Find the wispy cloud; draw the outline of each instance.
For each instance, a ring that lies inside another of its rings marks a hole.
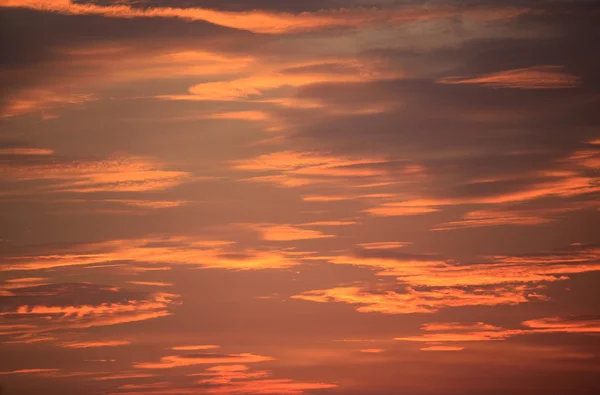
[[[473,84],[491,87],[500,88],[537,89],[550,89],[573,88],[578,87],[581,83],[580,78],[576,76],[563,72],[561,66],[537,66],[534,67],[510,70],[470,77],[449,77],[438,80],[438,83],[445,84]]]
[[[13,296],[3,296],[4,308],[0,316],[10,320],[14,324],[0,328],[0,335],[14,336],[13,341],[30,340],[18,337],[21,335],[41,334],[42,340],[47,332],[115,325],[131,322],[136,322],[168,316],[170,305],[177,302],[178,296],[173,294],[133,292],[111,287],[105,287],[89,284],[52,284],[33,286],[13,290]],[[126,345],[129,341],[87,341],[85,342],[66,342],[63,346],[73,348],[81,348]]]
[[[384,23],[407,23],[433,19],[448,18],[460,16],[472,19],[495,20],[511,19],[530,11],[524,8],[508,8],[502,9],[492,8],[459,13],[459,9],[452,7],[442,7],[431,9],[419,7],[382,10],[370,9],[345,9],[297,14],[278,12],[252,11],[248,12],[232,12],[193,7],[189,8],[157,7],[142,9],[120,4],[105,6],[93,4],[74,3],[70,0],[4,0],[1,5],[5,7],[25,7],[41,10],[76,15],[99,15],[115,18],[176,18],[193,21],[203,21],[227,27],[260,33],[273,34],[328,29],[335,27],[353,28]]]
[[[289,225],[278,225],[256,224],[254,225],[250,225],[250,227],[262,233],[262,239],[269,241],[289,241],[302,240],[319,239],[336,237],[337,236],[324,233],[316,230],[304,229]]]
[[[217,345],[188,345],[186,346],[179,346],[171,347],[171,350],[180,351],[193,351],[204,350],[217,349],[221,347]]]
[[[377,276],[393,276],[402,284],[403,290],[398,290],[398,284],[389,284],[383,283],[374,288],[363,285],[344,286],[321,290],[307,291],[291,298],[323,303],[330,302],[339,302],[358,305],[357,311],[390,314],[433,313],[443,308],[465,306],[482,306],[513,305],[549,299],[544,295],[545,283],[569,280],[568,274],[592,272],[600,270],[600,257],[598,248],[594,246],[574,245],[567,250],[519,256],[499,256],[489,257],[490,261],[486,263],[462,264],[433,257],[404,255],[375,257],[371,256],[343,256],[326,258],[330,263],[351,265],[379,270]]]
[[[131,341],[119,340],[114,340],[110,341],[97,341],[75,342],[70,342],[62,343],[61,346],[67,348],[82,349],[89,348],[112,347],[122,346],[131,344]]]
[[[583,316],[579,317],[562,318],[556,317],[525,321],[521,323],[522,327],[517,329],[508,329],[479,322],[475,323],[461,323],[457,322],[425,324],[422,328],[426,333],[416,336],[399,337],[394,339],[399,341],[420,342],[430,343],[434,345],[420,349],[424,351],[461,350],[465,347],[453,345],[452,343],[465,343],[487,341],[500,341],[516,336],[550,333],[572,333],[593,335],[600,332],[600,321],[597,317]]]
[[[1,258],[2,265],[0,271],[35,270],[66,267],[99,265],[99,267],[117,261],[143,265],[150,261],[155,264],[182,265],[191,265],[208,268],[216,268],[236,270],[252,270],[282,268],[292,266],[298,263],[292,255],[283,250],[252,250],[234,251],[226,248],[236,243],[230,241],[212,240],[206,240],[187,237],[169,237],[163,238],[155,238],[115,240],[104,242],[74,245],[66,249],[53,249],[47,254],[12,256]],[[278,235],[286,235],[285,231],[280,233],[274,232]]]
[[[275,358],[247,353],[242,353],[240,354],[193,354],[178,356],[166,356],[161,358],[159,362],[144,362],[134,363],[134,368],[145,369],[168,369],[187,366],[211,364],[244,364],[270,361]]]
[[[1,178],[6,182],[15,183],[14,189],[17,195],[21,189],[18,183],[37,181],[40,185],[23,189],[24,193],[60,193],[125,192],[141,192],[166,189],[182,183],[191,175],[187,172],[161,169],[164,165],[145,158],[137,157],[117,157],[117,158],[99,161],[75,161],[59,163],[54,161],[45,163],[31,162],[1,163],[0,167],[2,174]]]

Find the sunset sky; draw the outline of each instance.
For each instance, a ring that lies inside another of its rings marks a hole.
[[[14,395],[580,395],[600,392],[600,2],[591,0],[0,0],[0,394]]]

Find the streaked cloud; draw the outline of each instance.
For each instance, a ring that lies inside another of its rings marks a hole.
[[[566,212],[571,211],[570,208],[562,209],[535,210],[479,210],[466,213],[461,220],[442,223],[433,228],[434,231],[445,231],[459,229],[509,225],[528,226],[536,226],[546,224],[555,221],[555,217]]]
[[[250,225],[250,227],[262,233],[262,239],[269,241],[287,241],[302,240],[319,239],[336,237],[337,236],[324,233],[316,230],[304,229],[289,225],[276,225],[259,224],[255,225]]]
[[[419,349],[422,351],[460,351],[464,350],[464,347],[456,346],[430,346]]]
[[[388,242],[379,242],[361,243],[357,245],[363,249],[370,250],[393,249],[402,248],[408,246],[412,244],[411,242],[399,242],[392,241]]]
[[[193,351],[202,350],[217,349],[221,347],[217,345],[189,345],[187,346],[179,346],[171,347],[171,350],[180,351]]]
[[[373,354],[381,353],[385,351],[386,350],[375,348],[369,348],[368,349],[364,349],[358,350],[362,353]]]
[[[22,341],[19,335],[41,334],[43,339],[46,332],[116,325],[124,323],[143,321],[168,316],[170,305],[177,303],[178,295],[163,293],[133,292],[117,288],[88,284],[65,283],[67,284],[52,284],[33,286],[13,290],[13,295],[2,297],[3,309],[0,316],[11,321],[12,325],[4,328],[0,327],[0,335],[16,337],[12,340]],[[104,342],[88,341],[84,342],[69,342],[62,344],[66,347],[80,348],[125,345],[128,341]]]
[[[23,375],[36,374],[43,373],[56,372],[60,370],[58,369],[21,369],[19,370],[10,371],[4,372],[0,372],[0,375]]]
[[[500,341],[516,336],[531,335],[549,333],[571,333],[585,335],[593,335],[600,332],[600,320],[594,316],[583,316],[566,318],[554,317],[525,321],[520,324],[525,328],[508,329],[479,322],[470,324],[457,322],[447,323],[435,323],[423,325],[422,329],[428,332],[421,335],[394,338],[399,341],[420,342],[433,344],[420,350],[425,351],[461,350],[465,347],[451,345],[445,343],[465,343],[487,341]]]
[[[353,28],[384,23],[404,23],[417,22],[430,19],[450,18],[460,16],[467,18],[490,20],[503,19],[511,19],[528,12],[525,8],[486,9],[474,10],[461,14],[453,7],[440,7],[433,10],[421,7],[404,8],[388,10],[364,9],[343,9],[313,13],[293,14],[289,13],[257,11],[247,12],[230,12],[199,8],[156,7],[143,9],[121,4],[104,6],[103,5],[75,3],[70,0],[4,0],[1,5],[5,7],[26,7],[44,11],[50,11],[76,15],[99,15],[115,18],[176,18],[192,21],[204,21],[222,26],[260,33],[273,34],[328,29],[335,27]]]
[[[168,369],[187,366],[211,364],[243,364],[263,362],[272,360],[275,358],[248,353],[234,354],[210,354],[190,354],[178,356],[166,356],[161,358],[159,362],[144,362],[134,363],[133,367],[140,369]]]
[[[0,148],[0,156],[42,156],[53,155],[54,153],[53,149],[41,148],[14,147],[16,148]]]
[[[485,289],[439,288],[428,291],[409,288],[402,292],[388,290],[384,288],[371,290],[363,286],[350,286],[321,290],[307,291],[299,295],[291,296],[295,299],[323,303],[336,302],[357,305],[356,311],[364,313],[399,314],[434,313],[443,308],[471,306],[484,306],[515,305],[528,302],[526,287],[515,287],[511,286],[499,287],[489,287]]]
[[[128,283],[135,285],[151,286],[160,287],[169,287],[174,285],[172,283],[155,281],[128,281]]]
[[[82,349],[89,348],[112,347],[122,346],[131,344],[131,341],[119,340],[114,340],[110,341],[97,341],[75,342],[68,342],[61,344],[61,346],[67,348]]]
[[[538,66],[534,67],[504,71],[471,77],[449,77],[438,80],[438,83],[445,84],[474,84],[491,87],[500,88],[539,89],[550,89],[573,88],[578,87],[581,83],[579,77],[563,72],[561,66]]]
[[[247,249],[241,252],[228,249],[235,242],[216,240],[205,240],[179,236],[181,237],[172,237],[120,240],[86,244],[74,245],[65,250],[55,249],[48,254],[13,256],[1,258],[2,265],[0,271],[9,271],[38,270],[65,267],[100,265],[108,265],[112,262],[129,262],[131,266],[137,264],[144,265],[150,262],[154,264],[185,265],[191,265],[208,268],[216,268],[236,270],[252,270],[285,268],[297,264],[292,255],[283,250],[255,250]],[[304,229],[299,229],[300,234],[296,233],[287,233],[288,228],[284,228],[281,232],[273,231],[276,236],[284,239],[292,237],[321,235],[320,231],[316,234]]]
[[[16,183],[14,189],[18,192],[21,188],[18,183],[38,181],[41,185],[28,188],[25,193],[59,193],[126,192],[140,192],[167,189],[182,183],[191,175],[187,172],[161,169],[163,165],[142,157],[119,157],[107,160],[95,161],[84,160],[59,163],[54,161],[45,163],[34,162],[30,163],[2,163],[0,167],[2,174],[1,178],[6,182]]]
[[[75,105],[82,105],[92,101],[97,100],[93,95],[84,93],[69,93],[57,92],[46,89],[31,89],[23,91],[12,97],[8,104],[1,109],[0,118],[7,118],[34,112],[38,112],[42,114],[42,118],[51,119],[55,117],[55,110],[64,106]]]
[[[433,313],[445,307],[515,305],[532,301],[543,301],[549,298],[544,295],[545,283],[570,280],[567,275],[581,273],[600,271],[600,259],[597,246],[573,245],[568,250],[519,256],[499,256],[489,257],[490,262],[486,263],[463,264],[427,256],[402,255],[377,257],[369,256],[343,257],[332,257],[327,260],[335,264],[344,264],[380,270],[377,276],[395,276],[399,284],[380,284],[374,288],[363,285],[344,286],[321,290],[306,291],[291,298],[323,303],[338,302],[356,305],[359,312],[375,312],[387,314]]]

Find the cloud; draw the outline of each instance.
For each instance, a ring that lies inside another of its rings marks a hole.
[[[366,353],[370,354],[377,353],[381,353],[385,351],[386,350],[374,348],[370,348],[368,349],[364,349],[358,350],[362,353]]]
[[[163,287],[169,287],[174,285],[171,283],[165,282],[161,282],[141,281],[128,281],[128,283],[136,285],[150,286]]]
[[[69,105],[81,105],[98,99],[92,95],[80,93],[61,93],[45,89],[29,89],[21,92],[17,95],[13,97],[7,105],[3,107],[0,113],[0,118],[7,118],[39,111],[44,119],[50,119],[55,117],[54,109]]]
[[[168,382],[155,382],[157,383],[139,384],[126,384],[119,387],[117,388],[120,390],[139,390],[156,389],[165,388],[169,387],[170,383]]]
[[[83,160],[58,163],[54,158],[45,163],[33,162],[5,162],[0,164],[1,178],[6,182],[13,183],[11,193],[16,194],[49,193],[139,192],[162,190],[181,184],[191,175],[187,172],[161,169],[165,165],[140,157],[118,157],[111,159],[96,161]],[[28,185],[29,187],[20,191],[20,184]],[[29,182],[38,182],[39,185],[30,186]]]
[[[463,343],[487,341],[501,341],[516,336],[550,333],[572,333],[593,335],[600,332],[600,318],[591,316],[562,318],[558,317],[546,318],[525,321],[520,324],[525,328],[514,329],[508,329],[480,322],[474,323],[462,323],[458,322],[444,323],[433,323],[422,326],[423,330],[429,332],[421,335],[394,338],[399,341],[422,342],[433,344],[431,347],[421,348],[422,351],[443,350],[464,349],[464,347],[449,345],[445,343]]]
[[[356,256],[337,256],[326,258],[330,263],[351,265],[379,270],[378,276],[394,276],[398,283],[382,283],[371,289],[363,284],[319,290],[307,291],[291,298],[323,303],[338,302],[358,305],[357,311],[390,314],[433,313],[443,308],[467,306],[481,306],[514,305],[536,301],[549,300],[543,293],[546,283],[568,280],[570,274],[593,272],[600,270],[600,250],[594,245],[574,245],[569,248],[561,251],[515,256],[498,256],[488,257],[490,262],[465,264],[449,261],[426,255],[420,256],[398,253],[389,254],[383,250]]]
[[[331,226],[342,226],[355,225],[359,223],[355,221],[345,220],[332,220],[330,221],[322,221],[310,222],[297,225],[300,226],[317,226],[321,227],[322,226],[326,227]]]
[[[469,228],[474,228],[496,226],[516,225],[521,226],[536,226],[546,224],[555,221],[553,217],[573,210],[568,208],[562,209],[558,209],[534,210],[536,209],[526,210],[479,210],[466,213],[462,219],[457,221],[451,221],[437,225],[431,230],[438,231],[444,231]]]
[[[409,23],[432,19],[459,17],[472,19],[497,20],[511,19],[530,11],[525,8],[511,8],[499,9],[495,8],[461,11],[454,7],[442,7],[431,9],[420,7],[404,8],[388,10],[364,9],[345,9],[296,14],[277,12],[254,11],[242,12],[231,12],[192,7],[188,8],[158,7],[143,9],[120,4],[106,6],[91,4],[74,3],[70,0],[3,0],[0,6],[9,7],[25,7],[44,11],[57,12],[73,15],[100,15],[113,18],[175,18],[192,21],[203,21],[226,27],[267,34],[276,34],[345,27],[350,28],[389,23]]]
[[[448,77],[440,79],[436,82],[443,84],[475,84],[489,87],[502,88],[535,89],[555,89],[574,88],[580,86],[581,83],[578,77],[562,72],[560,66],[538,66],[522,69],[510,70],[472,77]]]
[[[251,225],[252,228],[261,232],[263,240],[272,241],[289,241],[302,240],[319,239],[336,237],[335,235],[331,235],[315,230],[304,229],[288,225],[265,225],[260,224],[256,225]]]
[[[133,367],[141,369],[168,369],[187,366],[210,364],[240,364],[255,363],[274,360],[274,358],[265,356],[257,355],[249,353],[244,353],[240,354],[191,354],[179,356],[166,356],[161,358],[159,362],[142,362],[134,363]]]
[[[0,375],[11,375],[15,374],[19,375],[24,374],[22,375],[35,374],[52,372],[56,372],[60,370],[58,369],[21,369],[19,370],[10,371],[4,372],[0,372]]]
[[[316,193],[302,196],[303,200],[309,202],[332,202],[366,197],[353,191],[349,191],[347,187],[356,187],[368,183],[375,183],[389,180],[399,175],[408,180],[418,179],[422,174],[422,170],[415,172],[413,164],[405,161],[392,162],[384,158],[360,156],[344,156],[314,151],[281,151],[260,155],[253,158],[231,161],[233,170],[264,174],[242,179],[246,181],[271,183],[285,187],[301,187],[309,185],[321,185],[329,187],[333,185],[341,192],[333,194],[320,194]],[[390,198],[389,194],[368,196],[376,200]]]
[[[12,148],[0,148],[0,157],[3,156],[44,156],[53,155],[54,151],[50,149],[44,148],[37,148],[17,147]]]
[[[435,212],[440,211],[438,208],[430,207],[408,206],[403,203],[384,203],[384,204],[371,208],[364,211],[375,216],[410,216],[414,215],[427,214]]]
[[[117,340],[113,341],[96,341],[76,342],[72,342],[62,343],[61,346],[66,348],[83,349],[88,348],[111,347],[115,347],[119,346],[128,345],[132,343],[129,341],[124,341]]]
[[[412,244],[411,242],[399,242],[392,241],[388,242],[379,242],[361,243],[357,245],[363,249],[370,250],[393,249],[402,248],[408,246]]]
[[[462,264],[429,259],[425,256],[415,261],[409,254],[404,260],[402,254],[398,258],[390,257],[379,258],[375,257],[337,257],[330,260],[334,264],[348,264],[383,269],[377,274],[384,276],[394,276],[415,286],[470,286],[517,283],[534,283],[559,281],[567,279],[564,275],[589,272],[600,270],[600,250],[595,245],[573,245],[566,249],[535,254],[508,256],[490,256],[491,262],[485,263]]]
[[[122,199],[106,199],[101,201],[103,202],[123,204],[129,206],[145,209],[161,209],[179,207],[187,205],[192,202],[179,200],[165,201],[136,200]]]
[[[95,377],[90,380],[97,381],[104,381],[121,380],[142,379],[154,377],[155,375],[151,374],[133,373],[118,373],[99,377]]]
[[[362,286],[352,286],[350,287],[340,287],[322,290],[306,291],[299,295],[295,295],[290,298],[322,303],[336,302],[357,305],[356,311],[364,313],[397,314],[434,313],[445,308],[471,306],[484,306],[515,305],[528,302],[527,287],[499,286],[480,289],[446,288],[436,288],[430,291],[420,290],[410,287],[403,291],[380,289],[371,290]]]
[[[230,241],[206,240],[187,237],[155,237],[153,238],[114,240],[103,242],[73,245],[65,249],[54,248],[44,253],[38,254],[9,256],[0,259],[0,271],[25,271],[77,266],[107,265],[113,262],[127,262],[131,266],[141,265],[138,270],[146,271],[152,269],[142,267],[150,262],[154,265],[160,264],[175,265],[192,265],[207,268],[217,268],[235,270],[246,270],[277,269],[289,267],[297,264],[292,255],[283,250],[254,250],[232,251],[226,248],[236,243]],[[285,233],[275,233],[281,236]]]
[[[454,346],[428,346],[430,347],[426,347],[419,349],[422,351],[460,351],[464,350],[464,347]]]
[[[266,370],[252,370],[248,364],[265,362],[275,360],[272,358],[246,353],[240,354],[195,354],[180,356],[171,356],[163,357],[159,363],[135,363],[134,367],[144,369],[172,369],[182,367],[212,364],[200,373],[186,373],[185,377],[194,378],[197,380],[184,386],[181,381],[177,384],[164,382],[122,386],[118,388],[119,391],[111,394],[140,394],[135,390],[146,390],[143,394],[165,395],[174,393],[181,394],[195,394],[200,392],[210,394],[274,394],[299,395],[311,390],[333,388],[337,386],[333,384],[310,382],[305,382],[289,379],[275,379],[269,378],[273,373]],[[135,392],[121,392],[129,389]],[[131,376],[138,375],[131,372]]]
[[[0,329],[0,335],[14,336],[16,340],[22,342],[18,335],[41,334],[43,339],[46,332],[116,325],[123,323],[143,321],[170,315],[169,309],[171,305],[177,302],[178,295],[163,293],[134,292],[118,288],[89,284],[66,283],[32,286],[13,290],[13,296],[3,296],[0,316],[11,321],[12,325]],[[65,347],[77,348],[125,345],[125,340],[116,342],[80,342],[64,343]]]
[[[600,332],[600,317],[586,316],[579,317],[568,317],[570,318],[554,317],[530,320],[522,322],[522,325],[529,328],[533,331],[549,333],[550,332],[581,333],[593,333]]]
[[[305,391],[310,391],[324,389],[330,389],[338,386],[334,384],[322,383],[314,383],[300,382],[289,379],[272,379],[270,380],[261,380],[231,383],[224,387],[208,390],[208,394],[252,394],[263,395],[274,394],[296,395],[305,393]]]
[[[187,346],[179,346],[171,347],[171,350],[180,351],[193,351],[202,350],[217,349],[221,347],[217,345],[189,345]]]

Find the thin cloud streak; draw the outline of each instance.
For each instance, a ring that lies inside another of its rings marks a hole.
[[[102,5],[74,3],[70,0],[3,0],[0,6],[7,7],[25,7],[48,12],[56,12],[73,15],[99,15],[115,18],[177,18],[192,21],[203,21],[231,28],[251,31],[256,33],[273,34],[329,29],[336,27],[354,28],[384,23],[397,24],[416,22],[433,19],[442,19],[460,16],[464,18],[488,20],[509,20],[531,11],[525,8],[493,8],[463,12],[453,7],[441,7],[431,10],[419,7],[382,10],[370,9],[345,9],[297,14],[258,11],[244,12],[233,12],[219,11],[201,8],[186,8],[158,7],[143,9],[122,5],[100,6]]]

